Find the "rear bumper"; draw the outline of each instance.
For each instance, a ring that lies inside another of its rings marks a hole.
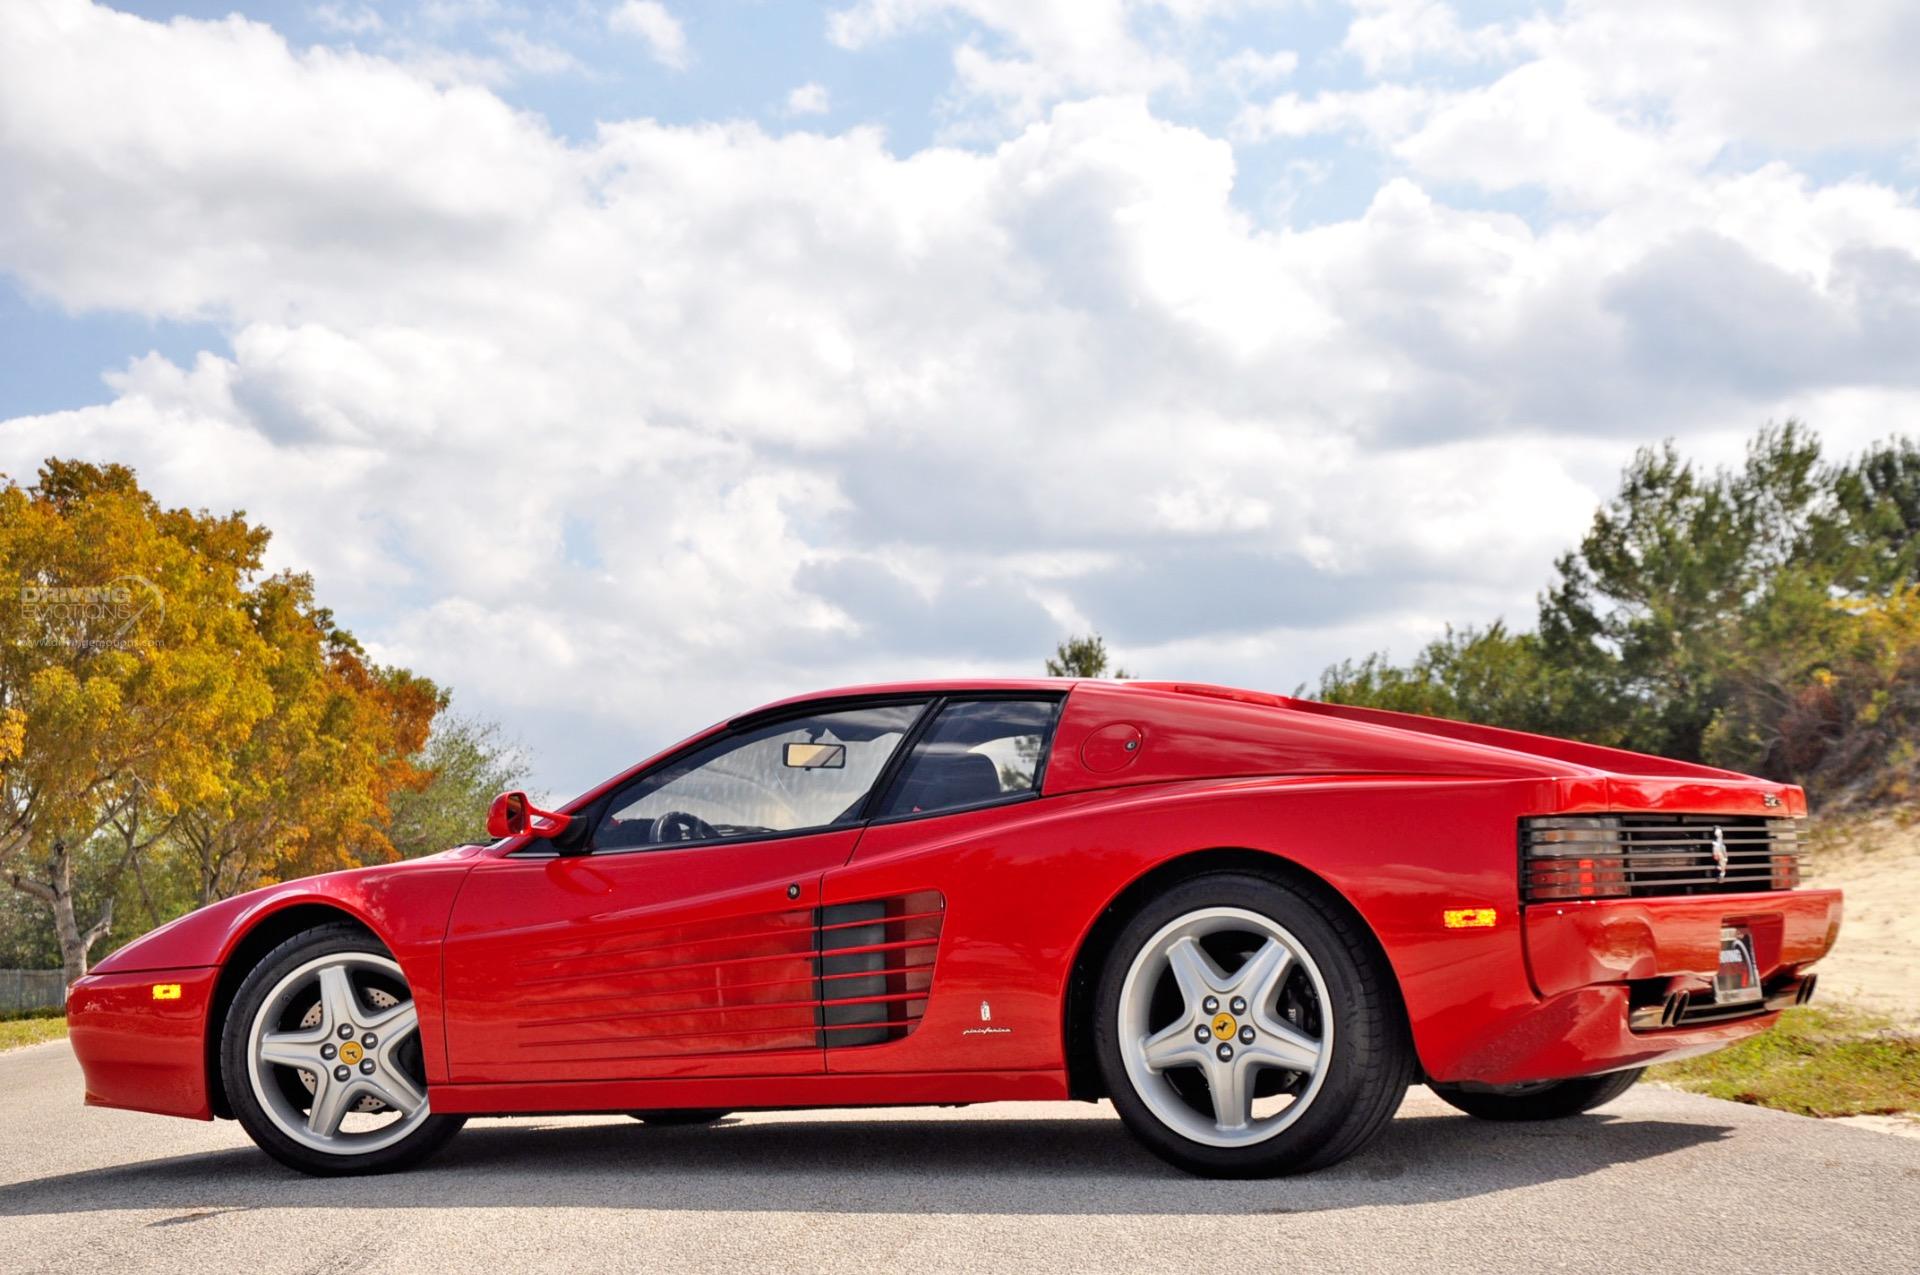
[[[1726,1022],[1647,1033],[1635,1032],[1630,1025],[1629,988],[1623,984],[1583,988],[1550,998],[1485,1035],[1476,1049],[1459,1060],[1451,1075],[1429,1077],[1438,1081],[1501,1085],[1570,1078],[1675,1060],[1712,1052],[1770,1028],[1779,1015],[1771,1011]]]
[[[1435,1081],[1510,1084],[1595,1074],[1708,1053],[1767,1029],[1802,990],[1806,968],[1829,951],[1841,925],[1842,897],[1836,890],[1800,890],[1732,895],[1586,901],[1530,905],[1522,911],[1528,974],[1538,999],[1531,1007],[1497,1018]],[[1767,1002],[1727,1017],[1695,1012],[1675,1025],[1661,1026],[1666,997],[1683,991],[1710,1001],[1724,925],[1744,925],[1751,931]]]
[[[76,982],[69,991],[67,1010],[71,1043],[84,1074],[87,1105],[121,1108],[201,1119],[213,1119],[208,1083],[206,1023],[217,976],[216,966],[91,975]]]
[[[1795,972],[1825,955],[1836,939],[1842,916],[1842,896],[1839,890],[1798,890],[1760,893],[1533,904],[1524,908],[1524,932],[1530,979],[1543,999],[1593,984],[1669,979],[1709,988],[1718,967],[1721,926],[1743,924],[1751,930],[1763,982],[1782,972]]]

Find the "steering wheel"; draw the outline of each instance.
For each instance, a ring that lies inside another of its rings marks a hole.
[[[683,811],[668,811],[654,820],[651,826],[649,839],[652,844],[659,844],[716,838],[722,835],[713,826],[697,816]]]

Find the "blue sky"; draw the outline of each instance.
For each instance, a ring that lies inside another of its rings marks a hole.
[[[1439,0],[851,0],[823,5],[627,0],[160,4],[17,0],[0,9],[0,470],[24,477],[48,454],[130,462],[164,501],[246,510],[275,530],[274,565],[304,570],[374,652],[453,685],[462,711],[502,720],[529,745],[541,786],[565,793],[720,715],[796,689],[898,676],[1033,671],[1055,636],[1095,628],[1139,671],[1291,690],[1332,660],[1385,646],[1403,654],[1450,622],[1530,621],[1534,594],[1635,447],[1667,437],[1722,462],[1764,421],[1802,416],[1839,452],[1911,426],[1920,335],[1920,18],[1910,5],[1600,3],[1451,5]]]

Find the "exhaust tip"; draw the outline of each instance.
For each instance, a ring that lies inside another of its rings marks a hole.
[[[1819,975],[1810,973],[1804,977],[1801,983],[1796,1000],[1796,1004],[1803,1005],[1807,1004],[1813,997]]]
[[[1671,993],[1665,998],[1661,1020],[1662,1026],[1669,1027],[1678,1026],[1686,1011],[1690,1000],[1690,993],[1683,991]]]

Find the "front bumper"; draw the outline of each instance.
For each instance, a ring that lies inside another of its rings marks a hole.
[[[1596,1074],[1712,1052],[1771,1027],[1780,1009],[1798,999],[1808,978],[1805,968],[1830,951],[1841,923],[1842,897],[1838,890],[1796,890],[1743,894],[1560,902],[1528,905],[1522,912],[1528,974],[1538,999],[1530,1007],[1500,1017],[1436,1080],[1503,1085]],[[1696,1012],[1674,1019],[1665,1013],[1670,997],[1687,992],[1696,1006],[1710,1000],[1723,924],[1749,928],[1767,1001],[1726,1015]]]
[[[69,991],[67,1007],[71,1044],[84,1072],[87,1104],[209,1120],[214,1117],[208,1087],[208,1015],[219,971],[215,966],[88,975],[75,983]]]

